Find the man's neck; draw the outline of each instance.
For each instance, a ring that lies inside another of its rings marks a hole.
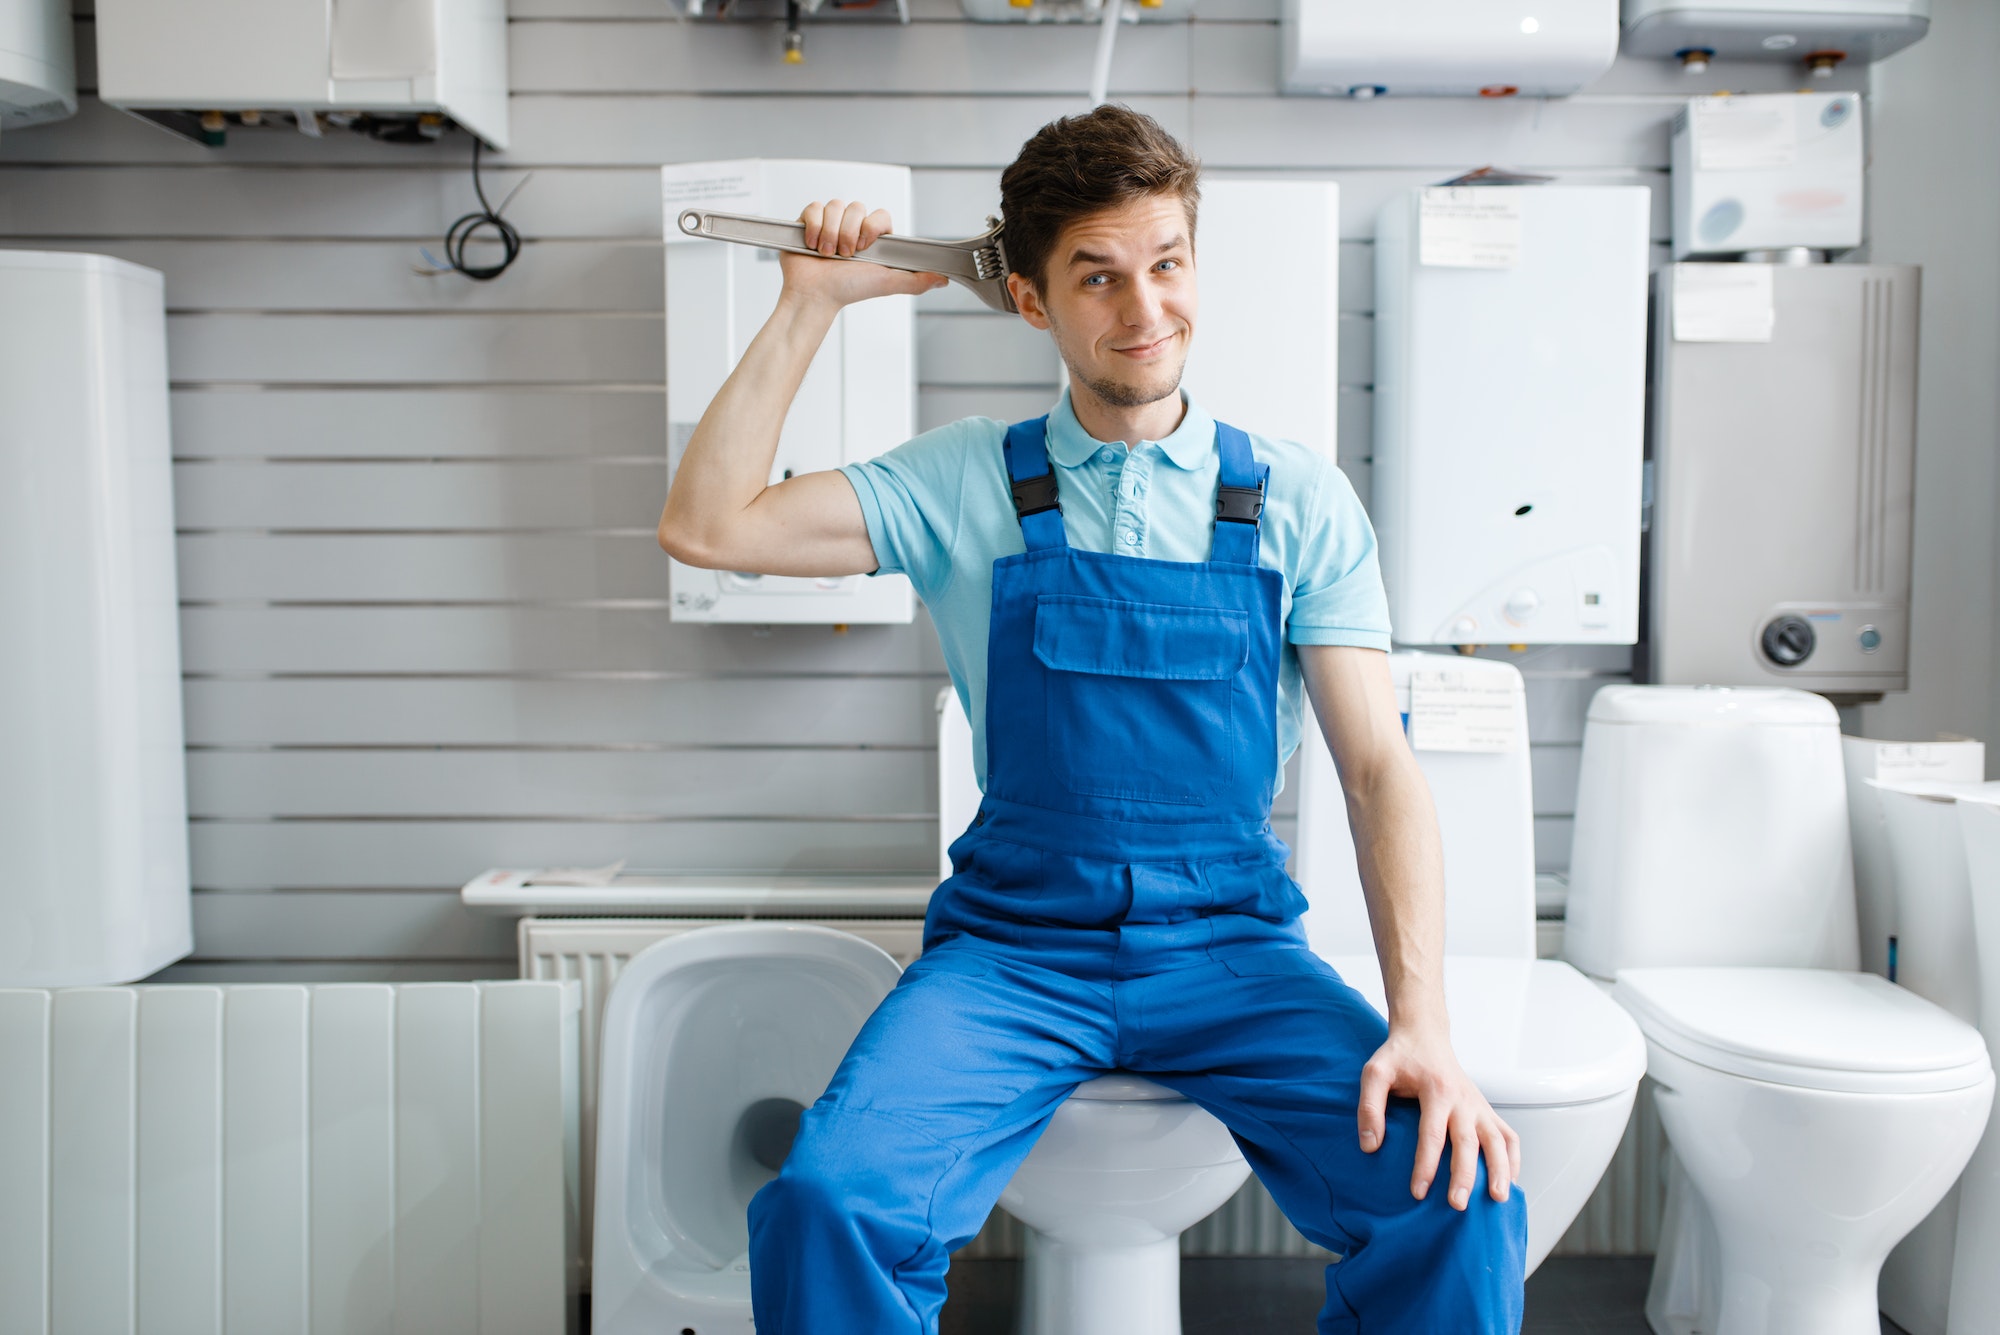
[[[1072,377],[1070,392],[1071,405],[1079,424],[1091,438],[1104,443],[1159,441],[1171,435],[1181,423],[1186,413],[1186,404],[1178,390],[1152,403],[1129,408],[1109,405]]]

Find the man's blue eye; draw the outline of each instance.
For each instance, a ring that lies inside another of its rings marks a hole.
[[[1169,266],[1178,267],[1179,260],[1171,259],[1160,261],[1160,267],[1164,268]]]
[[[1089,275],[1085,280],[1086,285],[1097,283],[1099,279],[1104,279],[1108,280],[1108,275],[1098,274]]]

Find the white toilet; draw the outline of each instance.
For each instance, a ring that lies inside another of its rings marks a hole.
[[[777,1173],[803,1111],[819,1097],[863,1022],[894,986],[901,969],[884,951],[855,935],[828,928],[796,924],[748,923],[708,927],[660,941],[633,957],[607,998],[603,1026],[592,1274],[592,1329],[595,1335],[751,1335],[746,1208],[752,1194]]]
[[[1569,964],[1535,958],[1534,853],[1525,693],[1519,671],[1502,661],[1398,651],[1389,657],[1395,688],[1406,719],[1414,703],[1423,711],[1414,740],[1466,749],[1417,750],[1437,809],[1443,846],[1446,893],[1445,985],[1455,1052],[1469,1075],[1522,1140],[1522,1189],[1528,1210],[1527,1270],[1532,1274],[1580,1212],[1618,1147],[1646,1066],[1645,1044],[1631,1018]],[[1386,1007],[1338,777],[1323,738],[1312,728],[1302,744],[1296,866],[1310,904],[1306,924],[1311,946],[1379,1009]],[[1448,726],[1432,734],[1422,726],[1432,718],[1478,727]]]
[[[1643,1029],[1663,1127],[1676,1155],[1646,1314],[1659,1335],[1878,1335],[1876,1279],[1888,1250],[1930,1211],[1962,1169],[1984,1127],[1994,1088],[1992,1064],[1977,1031],[1941,1008],[1876,976],[1860,972],[1838,716],[1824,698],[1793,690],[1609,686],[1598,692],[1588,713],[1575,822],[1564,955],[1610,988]]]

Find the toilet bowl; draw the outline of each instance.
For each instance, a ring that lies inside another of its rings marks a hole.
[[[1619,1144],[1646,1067],[1646,1047],[1638,1029],[1618,1005],[1570,966],[1555,961],[1446,956],[1445,991],[1451,1018],[1453,1048],[1467,1074],[1520,1138],[1522,1170],[1517,1189],[1525,1194],[1528,1220],[1527,1273],[1535,1271],[1586,1203]],[[1334,956],[1328,962],[1379,1010],[1386,1011],[1386,1000],[1375,956]]]
[[[1791,690],[1605,686],[1588,712],[1576,810],[1565,957],[1605,983],[1643,1030],[1663,1127],[1676,1159],[1647,1305],[1649,1323],[1663,1335],[1877,1335],[1876,1279],[1889,1249],[1936,1205],[1976,1144],[1993,1098],[1993,1068],[1976,1030],[1940,1007],[1859,968],[1838,717],[1824,698]]]
[[[1083,1083],[1058,1109],[1001,1197],[1001,1203],[1028,1228],[1018,1326],[1019,1335],[1176,1335],[1180,1332],[1177,1240],[1183,1231],[1222,1205],[1250,1175],[1248,1165],[1223,1123],[1176,1092],[1131,1074],[1117,1073]]]
[[[691,1330],[703,1335],[752,1332],[745,1211],[751,1196],[777,1173],[803,1111],[819,1097],[862,1024],[897,982],[900,967],[879,947],[843,931],[798,924],[742,923],[702,928],[652,945],[634,957],[610,990],[603,1023],[592,1273],[594,1335],[656,1335]]]
[[[1581,1211],[1618,1147],[1646,1067],[1645,1043],[1630,1016],[1568,963],[1534,959],[1534,843],[1524,686],[1517,668],[1500,661],[1400,652],[1389,655],[1392,678],[1405,718],[1411,713],[1412,691],[1501,702],[1512,724],[1492,726],[1485,750],[1417,750],[1438,816],[1445,868],[1445,992],[1455,1054],[1484,1095],[1522,1139],[1519,1189],[1526,1197],[1528,1220],[1527,1272],[1532,1274]],[[1323,738],[1311,729],[1301,745],[1297,874],[1311,906],[1305,918],[1310,945],[1381,1012],[1387,1008],[1337,773]]]

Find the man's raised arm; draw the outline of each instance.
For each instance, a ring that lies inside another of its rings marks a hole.
[[[779,257],[785,279],[777,306],[701,417],[675,473],[657,530],[660,546],[678,560],[699,567],[781,575],[815,576],[869,573],[877,566],[859,502],[846,478],[833,469],[804,474],[771,485],[768,481],[782,425],[809,366],[842,306],[872,297],[928,291],[948,281],[941,277],[785,253]],[[870,213],[860,204],[833,200],[808,205],[801,215],[808,244],[827,256],[858,254],[892,227],[885,210]]]

